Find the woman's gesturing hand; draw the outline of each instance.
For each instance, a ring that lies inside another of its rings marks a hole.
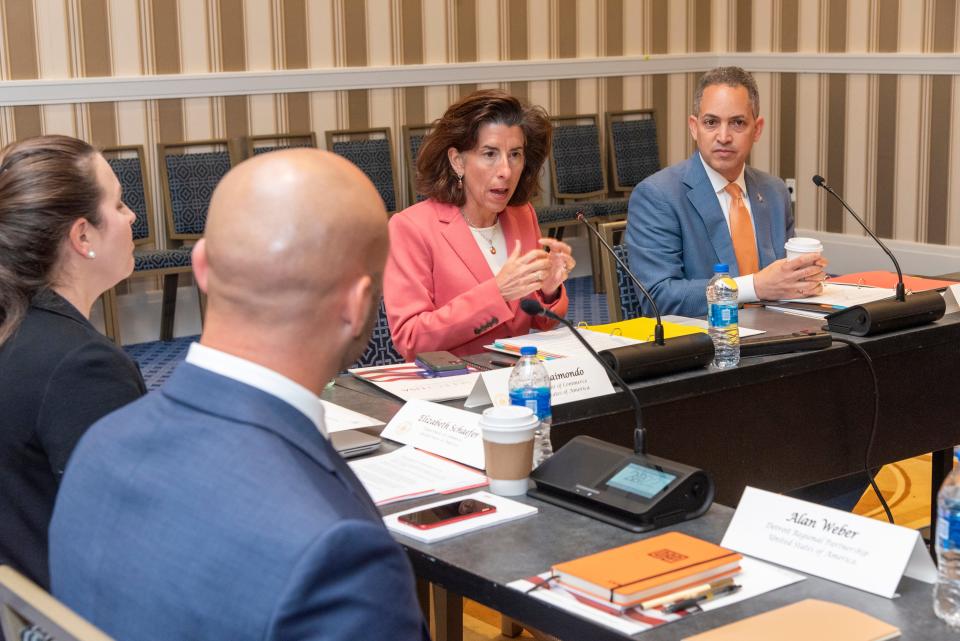
[[[499,290],[505,301],[510,302],[524,297],[542,288],[542,283],[549,275],[551,267],[551,259],[546,251],[538,249],[529,251],[521,255],[521,243],[517,239],[514,249],[506,262],[495,277]]]

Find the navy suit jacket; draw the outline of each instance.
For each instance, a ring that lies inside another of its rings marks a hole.
[[[716,194],[696,151],[689,159],[664,169],[647,178],[636,186],[629,200],[626,239],[631,267],[656,301],[661,313],[703,317],[707,312],[705,290],[717,262],[727,263],[733,276],[740,276],[729,230]],[[785,255],[784,243],[794,234],[794,219],[786,186],[781,179],[747,166],[744,175],[751,206],[761,269]],[[651,315],[652,309],[647,301],[641,298],[644,315]]]
[[[58,497],[50,530],[52,591],[58,598],[113,637],[129,641],[164,639],[223,640],[284,640],[429,639],[415,596],[413,575],[406,555],[388,533],[377,510],[353,473],[307,417],[273,395],[190,364],[181,364],[163,388],[100,420],[80,442],[69,464]]]

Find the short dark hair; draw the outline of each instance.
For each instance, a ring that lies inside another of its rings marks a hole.
[[[552,135],[552,125],[543,107],[526,105],[516,98],[500,90],[483,90],[472,93],[449,107],[443,116],[432,124],[432,130],[423,141],[417,160],[417,192],[437,201],[462,206],[465,202],[465,195],[449,162],[448,149],[452,147],[460,151],[472,150],[477,146],[479,129],[485,124],[500,124],[520,127],[524,136],[524,167],[516,189],[508,204],[517,205],[525,203],[538,194],[540,170],[549,152]]]
[[[51,285],[61,248],[74,222],[82,216],[95,226],[100,225],[99,206],[102,196],[92,159],[98,151],[84,141],[62,135],[50,135],[31,138],[10,144],[0,151],[0,346],[18,328],[34,295],[43,288]]]
[[[741,86],[747,89],[748,94],[754,118],[758,117],[760,108],[759,94],[756,82],[752,75],[740,67],[732,66],[728,67],[717,67],[706,72],[700,79],[694,94],[692,115],[698,116],[700,112],[700,105],[704,91],[709,86],[722,84],[732,87],[737,87]]]

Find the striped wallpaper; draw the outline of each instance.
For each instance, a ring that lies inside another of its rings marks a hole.
[[[833,52],[930,54],[960,51],[960,8],[958,0],[0,0],[0,80],[12,80],[408,65],[454,62],[533,60],[711,52]],[[960,82],[952,75],[806,74],[758,72],[766,129],[751,158],[755,166],[798,181],[798,227],[825,231],[859,233],[838,207],[813,188],[809,177],[819,172],[874,224],[882,237],[960,246]],[[478,85],[459,85],[0,107],[0,144],[39,133],[67,133],[101,144],[144,144],[150,150],[159,142],[313,130],[323,145],[323,130],[388,125],[399,149],[401,125],[425,123],[439,116],[449,103]],[[502,87],[559,115],[654,107],[657,111],[662,161],[673,164],[693,150],[685,124],[697,73],[668,73],[617,77],[502,83]],[[398,165],[398,188],[403,194],[408,182]],[[156,160],[150,153],[150,169],[156,178]],[[160,199],[155,195],[155,211],[161,216]]]

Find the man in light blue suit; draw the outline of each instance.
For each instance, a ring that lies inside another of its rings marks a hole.
[[[727,263],[740,288],[740,302],[802,297],[820,293],[826,262],[816,253],[789,261],[784,260],[786,240],[794,235],[794,221],[787,190],[782,180],[745,165],[749,152],[763,131],[764,121],[759,115],[759,96],[753,76],[736,66],[708,71],[698,84],[688,125],[698,149],[689,159],[655,173],[636,186],[629,201],[626,237],[631,268],[648,288],[662,312],[700,317],[707,313],[705,290],[716,263]],[[741,269],[732,236],[739,199],[729,191],[735,188],[743,205],[751,256],[748,269]],[[649,315],[653,309],[643,300],[643,313]]]
[[[193,265],[198,284],[209,296],[203,336],[162,389],[102,419],[89,430],[68,464],[50,529],[53,594],[114,638],[126,641],[173,639],[250,641],[391,639],[420,641],[429,637],[415,597],[414,577],[405,553],[390,536],[369,496],[326,438],[319,392],[340,369],[354,360],[365,346],[380,297],[380,283],[388,248],[386,212],[375,188],[359,169],[334,154],[302,148],[262,155],[238,165],[222,180],[213,197],[204,238],[193,251]]]

